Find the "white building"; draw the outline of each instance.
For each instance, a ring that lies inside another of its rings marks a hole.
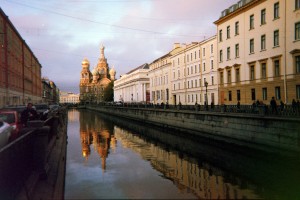
[[[141,102],[145,103],[150,101],[149,88],[149,78],[148,76],[149,66],[148,64],[144,64],[140,66],[121,76],[121,78],[115,81],[114,82],[114,101],[120,101],[130,103],[134,103]]]
[[[156,104],[162,104],[160,103],[169,104],[174,104],[175,101],[171,95],[172,86],[171,81],[171,67],[172,65],[171,60],[171,56],[182,49],[180,45],[181,44],[175,43],[173,49],[173,50],[166,54],[153,61],[150,65],[149,77],[150,79],[150,95],[151,103]]]
[[[79,96],[80,96],[79,94],[75,94],[70,92],[61,92],[60,95],[60,103],[64,103],[75,104],[79,103]]]
[[[172,86],[171,93],[174,100],[173,104],[178,104],[179,102],[184,105],[189,105],[200,104],[204,105],[207,100],[209,105],[212,103],[217,105],[218,101],[218,94],[217,71],[216,59],[217,55],[216,50],[216,35],[210,38],[201,42],[194,42],[190,44],[183,46],[182,50],[171,56],[172,68],[171,82]],[[207,83],[207,88],[205,84],[205,83]],[[207,99],[206,98],[207,93]]]

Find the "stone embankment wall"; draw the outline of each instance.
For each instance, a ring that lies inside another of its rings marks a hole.
[[[247,114],[219,113],[172,110],[156,109],[144,109],[120,107],[91,106],[86,109],[94,110],[111,115],[119,116],[125,118],[130,119],[144,123],[152,124],[171,129],[183,131],[182,134],[187,133],[229,143],[245,146],[257,149],[274,151],[282,153],[287,152],[300,153],[300,118],[283,118],[271,117],[255,116]]]

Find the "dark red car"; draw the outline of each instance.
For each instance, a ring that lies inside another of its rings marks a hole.
[[[13,127],[13,131],[11,133],[10,141],[11,141],[19,137],[20,135],[19,133],[23,126],[20,119],[20,114],[15,110],[0,110],[0,119],[1,119],[5,122],[6,122]]]

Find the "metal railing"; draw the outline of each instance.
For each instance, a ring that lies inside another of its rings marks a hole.
[[[275,109],[270,106],[266,105],[239,105],[241,106],[235,105],[198,105],[200,104],[192,105],[179,105],[157,104],[131,103],[114,104],[110,103],[100,103],[98,104],[89,104],[92,106],[100,106],[123,107],[131,108],[146,109],[156,109],[173,110],[177,110],[195,112],[204,112],[227,113],[227,114],[234,113],[245,114],[263,116],[286,117],[300,117],[300,105],[294,106],[290,105],[278,106]]]

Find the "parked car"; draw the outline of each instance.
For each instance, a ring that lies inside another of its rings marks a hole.
[[[20,136],[20,130],[22,129],[23,125],[21,122],[20,116],[18,112],[14,110],[0,110],[0,119],[5,122],[9,124],[13,128],[11,134],[10,140],[13,140]]]
[[[48,111],[49,113],[49,108],[48,104],[34,104],[34,106],[37,112],[40,119],[43,120],[47,119]]]
[[[12,129],[12,126],[11,126],[7,123],[1,120],[0,121],[0,149],[7,145],[8,144]]]

